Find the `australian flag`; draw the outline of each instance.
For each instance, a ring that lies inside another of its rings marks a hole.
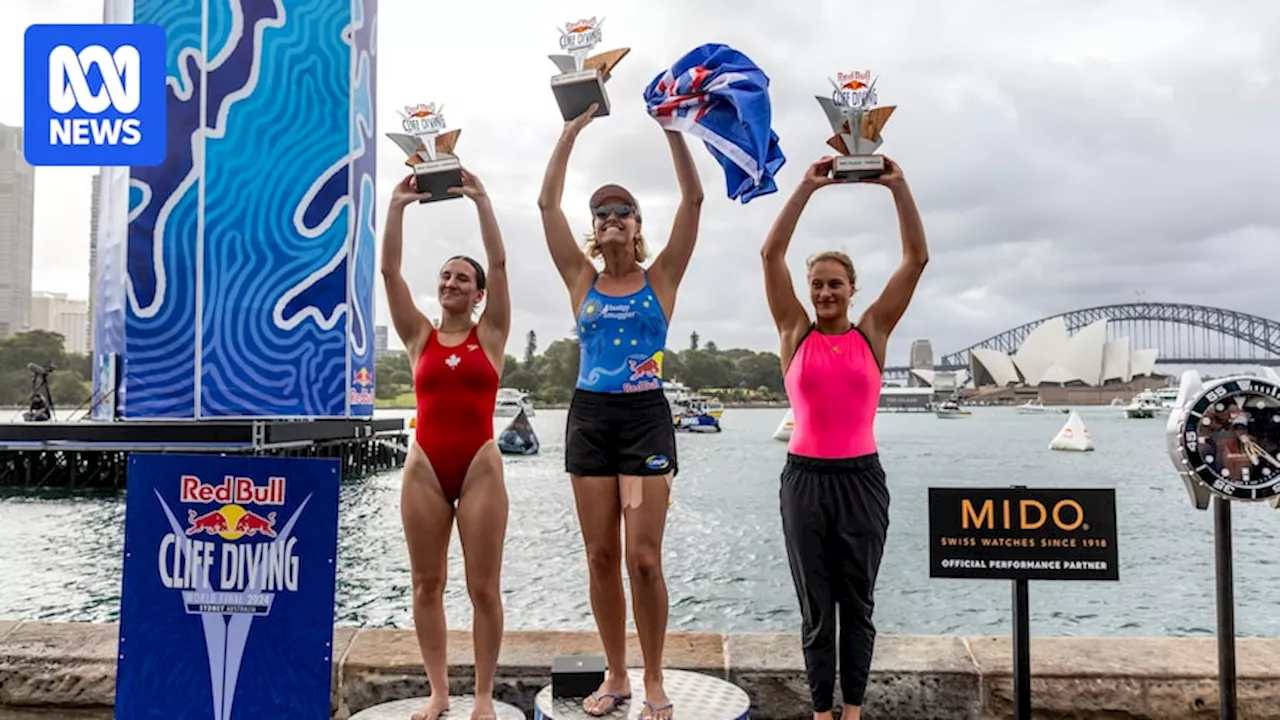
[[[643,92],[649,114],[665,129],[684,132],[700,138],[725,171],[729,198],[746,203],[755,197],[776,192],[774,176],[785,163],[777,135],[771,128],[771,107],[768,92],[769,78],[752,60],[740,52],[722,44],[707,44],[690,51],[665,72],[658,75]]]

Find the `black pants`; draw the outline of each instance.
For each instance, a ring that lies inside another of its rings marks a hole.
[[[876,454],[849,459],[814,459],[790,454],[781,476],[780,505],[787,555],[802,614],[802,644],[814,713],[832,710],[838,655],[844,704],[862,706],[871,663],[876,632],[872,621],[874,589],[889,523],[889,495],[884,473]],[[837,654],[837,618],[839,622],[839,648]]]

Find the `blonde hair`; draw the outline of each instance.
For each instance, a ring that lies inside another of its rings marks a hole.
[[[856,286],[856,272],[851,258],[844,252],[831,250],[820,252],[810,256],[806,262],[807,270],[811,271],[814,265],[823,261],[833,261],[838,263],[843,266],[849,278],[851,286]]]
[[[647,245],[642,233],[638,232],[633,241],[635,260],[641,263],[648,257]],[[587,235],[584,247],[584,251],[588,257],[594,259],[602,255],[602,251],[594,234]]]

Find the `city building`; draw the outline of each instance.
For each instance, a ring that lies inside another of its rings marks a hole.
[[[912,342],[909,353],[909,366],[914,371],[926,371],[923,375],[918,372],[912,372],[908,378],[909,387],[931,387],[934,381],[933,375],[934,361],[932,348],[930,340],[920,339]]]
[[[90,346],[88,331],[89,327],[88,302],[84,300],[71,299],[64,293],[35,292],[30,298],[31,318],[31,329],[57,333],[63,335],[65,351],[69,353],[88,354]]]
[[[388,327],[383,325],[375,325],[375,358],[380,357],[386,354],[388,349]]]
[[[0,125],[0,339],[25,331],[31,327],[32,257],[34,221],[34,168],[26,163],[23,153],[23,128]]]
[[[88,313],[88,324],[87,329],[90,350],[93,346],[93,315],[96,297],[98,226],[99,200],[99,174],[95,173],[91,182],[91,196],[89,274]]]
[[[1128,383],[1137,378],[1154,376],[1158,349],[1133,349],[1127,337],[1107,341],[1107,320],[1103,319],[1082,328],[1072,336],[1068,333],[1064,319],[1060,316],[1045,321],[1035,328],[1011,356],[997,350],[977,349],[970,350],[970,369],[976,387],[997,386],[1060,387],[1071,386],[1100,387],[1110,384]]]

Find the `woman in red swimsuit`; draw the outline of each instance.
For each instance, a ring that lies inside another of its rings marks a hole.
[[[448,190],[474,200],[478,212],[481,237],[488,260],[487,270],[466,256],[453,256],[442,267],[436,287],[442,316],[435,326],[417,308],[401,270],[403,209],[429,195],[415,193],[412,175],[393,189],[384,230],[381,265],[392,321],[414,367],[413,380],[417,404],[416,434],[404,467],[401,502],[412,575],[414,624],[432,692],[426,706],[413,715],[413,720],[436,720],[449,708],[446,654],[446,625],[443,602],[449,542],[455,516],[464,553],[467,588],[474,608],[475,684],[476,705],[471,720],[496,720],[492,692],[504,622],[499,580],[508,509],[501,457],[493,439],[493,414],[511,321],[504,246],[491,203],[479,178],[463,170],[463,187]],[[487,301],[477,321],[472,318],[481,300]]]

